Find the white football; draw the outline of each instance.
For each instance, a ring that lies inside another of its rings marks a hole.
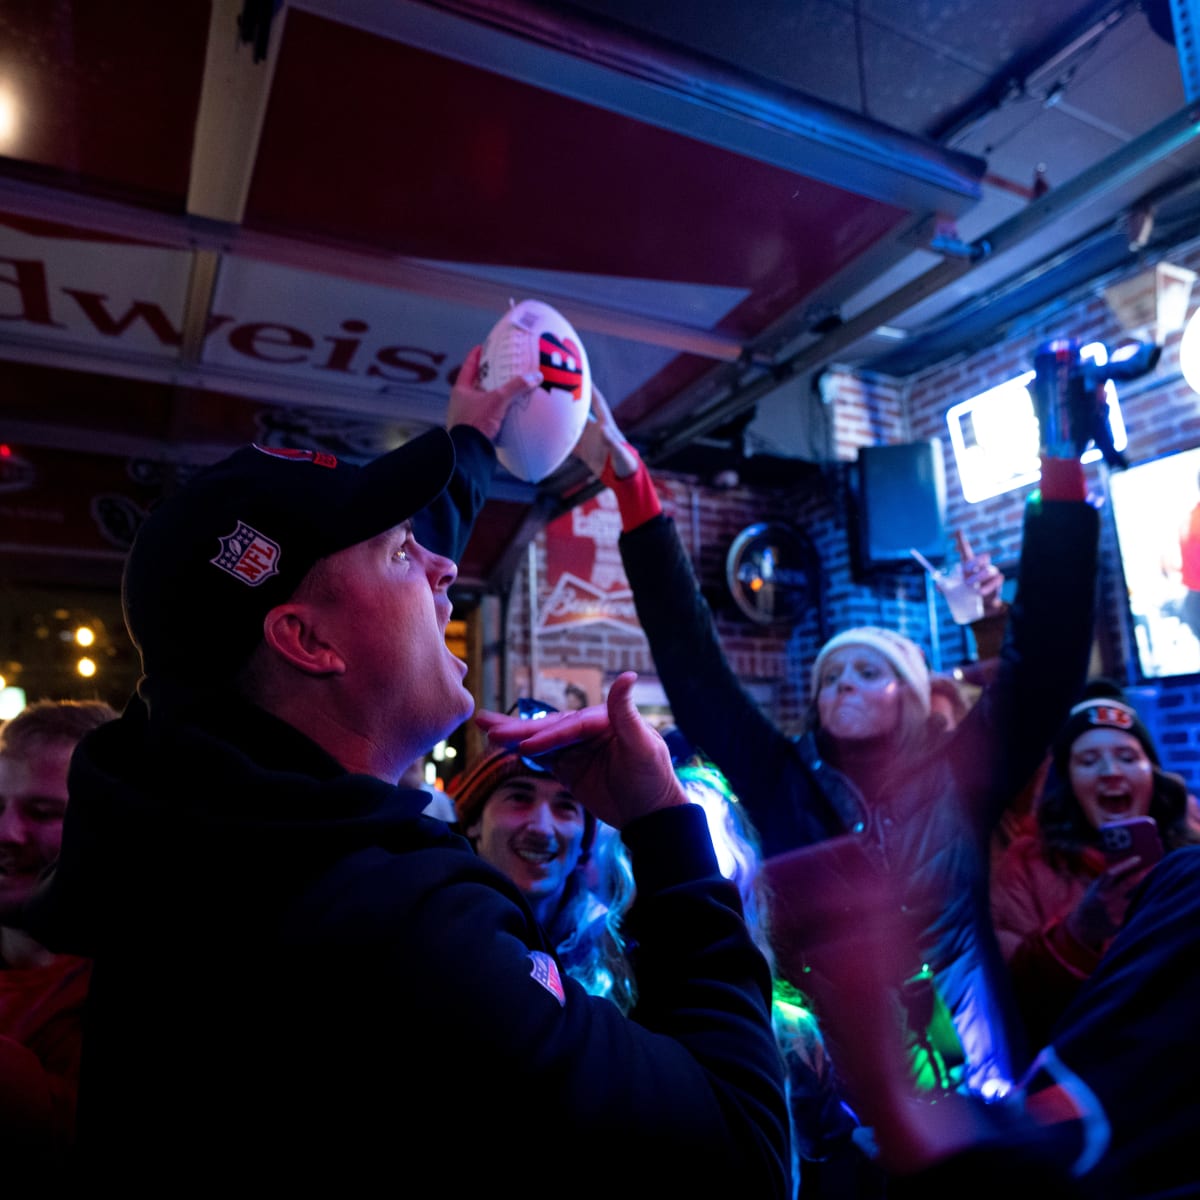
[[[498,460],[513,476],[536,484],[561,466],[575,446],[587,420],[591,399],[590,368],[582,342],[570,323],[555,308],[536,300],[525,300],[509,309],[492,328],[483,345],[480,366],[480,385],[487,390],[494,390],[513,378],[539,370],[544,382],[516,399],[507,414],[496,443]]]

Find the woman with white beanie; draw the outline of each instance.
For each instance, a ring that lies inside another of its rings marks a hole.
[[[989,918],[987,864],[989,834],[1007,805],[1037,769],[1086,677],[1093,628],[1099,527],[1098,512],[1087,501],[1079,459],[1044,451],[1041,490],[1027,503],[1018,586],[995,676],[954,731],[930,712],[930,675],[921,647],[891,630],[869,625],[841,631],[819,650],[810,680],[811,713],[806,733],[792,738],[764,714],[727,662],[689,558],[637,452],[625,441],[601,395],[593,389],[593,414],[574,452],[615,493],[622,520],[620,550],[638,614],[677,725],[727,776],[759,831],[765,858],[846,834],[857,841],[873,866],[895,884],[917,945],[908,1008],[918,1086],[928,1091],[969,1090],[990,1098],[1005,1093],[1028,1061],[1006,971]],[[982,554],[964,565],[993,608],[999,604],[1000,574]],[[942,1004],[948,1009],[961,1058],[954,1063],[955,1047],[927,1039]]]

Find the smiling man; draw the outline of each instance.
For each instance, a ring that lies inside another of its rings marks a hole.
[[[595,820],[553,776],[522,763],[518,756],[508,751],[489,754],[452,789],[459,823],[481,856],[515,881],[530,902],[543,926],[550,929],[567,885],[578,866],[585,862],[595,833]]]
[[[549,937],[565,969],[595,994],[607,996],[627,1012],[632,1006],[636,991],[619,924],[633,896],[625,893],[617,904],[607,905],[587,886],[586,875],[596,837],[596,819],[556,778],[534,762],[504,749],[487,753],[465,770],[450,786],[459,827],[483,859],[516,883]],[[619,846],[609,848],[611,853],[624,853]]]
[[[81,956],[53,954],[20,927],[24,908],[39,880],[60,854],[63,819],[68,800],[68,769],[72,753],[83,735],[118,716],[115,710],[100,701],[46,701],[32,703],[0,728],[0,1144],[6,1171],[11,1173],[35,1164],[43,1179],[64,1165],[74,1129],[81,1042],[81,1018],[92,964]]]

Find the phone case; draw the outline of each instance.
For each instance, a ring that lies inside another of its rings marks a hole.
[[[1162,857],[1163,848],[1156,824],[1151,817],[1137,817],[1100,826],[1100,834],[1106,855],[1114,861],[1137,855],[1141,858],[1143,867],[1156,862]]]

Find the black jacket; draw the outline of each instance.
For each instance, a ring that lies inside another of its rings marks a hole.
[[[121,717],[83,740],[72,761],[61,861],[27,921],[45,945],[95,958],[84,1036],[77,1165],[81,1183],[114,1185],[124,1195],[216,1194],[267,1183],[275,1194],[336,1183],[341,1195],[390,1186],[402,1194],[473,1197],[527,1192],[611,1197],[615,1189],[712,1197],[787,1195],[787,1117],[781,1061],[770,1022],[771,979],[744,923],[737,890],[720,875],[702,810],[691,805],[647,815],[625,830],[639,896],[626,921],[641,998],[632,1020],[567,977],[519,891],[443,822],[420,815],[429,796],[349,772],[296,730],[246,702],[227,695],[149,708],[136,696]],[[462,426],[454,431],[459,468],[443,503],[413,522],[418,541],[456,557],[467,538],[496,459],[487,439]]]
[[[736,891],[719,874],[701,810],[691,805],[646,816],[626,830],[639,892],[627,929],[637,948],[641,1002],[632,1021],[555,969],[550,948],[518,891],[443,823],[419,814],[428,797],[345,771],[292,728],[236,699],[215,712],[175,713],[151,720],[136,699],[121,718],[88,737],[74,758],[62,859],[33,922],[46,944],[95,957],[86,1021],[79,1118],[80,1168],[85,1177],[145,1190],[233,1178],[302,1182],[334,1175],[347,1184],[395,1177],[407,1190],[419,1180],[443,1195],[505,1194],[539,1176],[573,1194],[611,1193],[611,1177],[593,1167],[606,1151],[705,1196],[736,1185],[758,1197],[785,1193],[786,1119],[778,1052],[769,1023],[769,974],[742,921]]]

